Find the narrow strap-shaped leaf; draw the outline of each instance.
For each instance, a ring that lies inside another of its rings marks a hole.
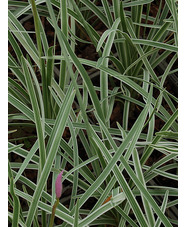
[[[43,56],[43,51],[41,39],[41,31],[40,27],[43,25],[38,22],[40,21],[36,6],[35,1],[36,0],[30,0],[32,7],[33,16],[34,20],[34,23],[36,34],[37,45],[39,58],[40,68],[39,66],[42,79],[42,84],[43,98],[43,102],[46,115],[47,117],[47,104],[48,102],[47,97],[48,99],[47,94],[48,89],[47,86],[47,80],[46,75],[45,64],[44,59],[40,58]]]
[[[133,43],[136,44],[140,44],[150,46],[157,48],[163,49],[173,52],[178,52],[178,47],[173,45],[171,45],[164,43],[159,42],[150,40],[134,39],[132,39]]]
[[[12,223],[12,227],[18,227],[19,216],[20,212],[20,204],[19,200],[14,191],[14,186],[13,179],[11,176],[10,181],[10,192],[13,198],[13,216]]]
[[[142,170],[140,163],[139,157],[137,152],[136,148],[134,149],[132,154],[134,163],[135,171],[137,176],[143,185],[145,189],[146,187],[147,189],[145,182]],[[144,197],[142,193],[140,194],[142,194],[142,198],[143,204],[147,217],[149,225],[149,226],[154,227],[155,221],[153,213],[152,208],[148,202]]]
[[[100,82],[101,94],[101,98],[103,101],[101,105],[105,119],[108,111],[108,101],[106,97],[108,97],[108,76],[105,72],[101,71],[100,74]],[[103,51],[102,57],[105,57],[110,55],[110,53],[114,39],[116,31],[117,28],[120,22],[120,18],[117,18],[113,24],[112,28],[109,30],[111,31],[110,34],[106,34],[108,35],[108,40],[107,38],[106,44]],[[106,37],[104,35],[105,33],[103,33],[103,34],[100,40],[101,40],[99,44],[98,42],[98,47],[102,45],[102,43]],[[106,57],[103,61],[102,65],[106,67],[108,67],[108,60]],[[102,38],[103,36],[103,40]]]
[[[111,12],[108,1],[106,0],[102,0],[102,3],[106,14],[108,23],[110,27],[112,26],[113,22],[113,20]]]
[[[136,0],[138,1],[125,2],[127,3],[123,2],[123,7],[127,7],[125,8],[129,7],[134,6],[139,6],[139,5],[151,3],[153,0]]]
[[[31,101],[34,114],[34,116],[36,127],[39,144],[39,149],[41,161],[40,159],[40,170],[41,172],[45,163],[46,157],[45,145],[44,138],[44,127],[43,127],[45,123],[41,121],[41,119],[39,107],[37,100],[33,83],[29,72],[26,63],[27,65],[27,61],[22,57],[22,63],[24,71],[26,81]]]
[[[11,45],[14,50],[17,57],[19,61],[20,64],[21,62],[21,60],[22,52],[18,44],[10,31],[8,31],[8,39]]]
[[[23,86],[26,87],[26,84],[24,76],[20,69],[22,67],[19,67],[19,66],[15,61],[11,54],[9,52],[8,54],[8,60],[9,68],[15,75],[20,81]]]
[[[48,47],[47,55],[49,58],[47,60],[46,77],[46,90],[47,88],[46,93],[47,97],[45,98],[49,101],[46,103],[47,107],[47,116],[46,116],[47,118],[52,116],[52,104],[53,104],[51,96],[49,91],[49,87],[51,86],[53,76],[54,64],[54,59],[50,59],[50,58],[53,54],[53,51],[54,47],[50,47],[49,49]]]
[[[13,147],[9,148],[8,149],[8,153],[9,153],[17,149],[22,147],[24,144],[20,144]]]
[[[79,199],[77,199],[75,211],[74,221],[74,225],[72,226],[76,227],[79,227]]]
[[[60,6],[61,14],[60,12],[61,24],[61,30],[62,30],[64,34],[68,41],[68,24],[67,7],[67,0],[61,0],[60,2]],[[62,89],[63,90],[64,90],[66,82],[66,78],[67,74],[66,69],[66,61],[64,60],[62,60],[60,66],[60,77],[59,84]]]
[[[9,86],[12,86],[16,88],[22,95],[23,93],[23,95],[29,104],[30,102],[29,96],[28,93],[24,90],[26,89],[22,89],[24,88],[18,83],[16,81],[9,77],[8,80],[9,84],[12,84]]]
[[[79,160],[78,147],[77,141],[73,126],[72,127],[72,123],[69,119],[68,123],[72,139],[73,147],[73,153],[74,167],[75,167],[79,164]],[[75,201],[74,197],[76,196],[78,187],[78,171],[77,169],[74,173],[74,179],[73,184],[71,197],[69,209],[71,210],[74,206],[75,205]],[[78,206],[77,203],[76,206]]]

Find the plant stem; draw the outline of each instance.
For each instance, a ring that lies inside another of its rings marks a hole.
[[[49,225],[49,227],[53,227],[54,220],[55,216],[55,212],[57,207],[59,203],[59,198],[57,198],[56,201],[53,206],[52,211],[51,217]]]

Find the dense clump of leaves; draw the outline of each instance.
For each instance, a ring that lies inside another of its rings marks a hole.
[[[124,1],[57,0],[31,1],[9,1],[9,16],[8,20],[10,49],[8,57],[10,74],[9,79],[9,98],[10,112],[9,116],[10,140],[8,145],[9,153],[9,220],[13,226],[47,226],[54,206],[57,225],[66,226],[130,226],[174,226],[177,222],[177,134],[178,130],[177,121],[178,116],[176,90],[170,89],[168,85],[173,77],[176,78],[178,41],[177,2],[170,0],[160,1],[158,6],[154,0]],[[58,198],[59,203],[55,208],[55,182],[58,173],[64,169],[63,178],[64,186],[62,198]],[[29,130],[30,134],[16,137],[15,130],[19,131],[20,125],[25,130]],[[34,31],[28,31],[24,23],[31,20],[34,24]],[[49,30],[52,34],[52,42],[48,35]],[[14,159],[14,154],[19,157],[18,161]],[[27,173],[32,170],[31,178]]]

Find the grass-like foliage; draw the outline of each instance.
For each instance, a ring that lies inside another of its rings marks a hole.
[[[177,225],[177,136],[177,115],[178,117],[176,90],[170,82],[172,78],[176,78],[177,68],[178,30],[177,1],[171,0],[160,1],[146,0],[99,0],[41,0],[15,1],[9,0],[9,16],[8,20],[9,48],[9,116],[10,138],[8,146],[9,158],[8,168],[9,182],[9,221],[13,227],[19,226],[30,227],[49,226],[53,205],[57,203],[55,213],[54,226],[74,226],[78,227],[91,226],[112,226],[153,227],[164,226],[169,227]],[[64,169],[62,180],[64,190],[61,197],[56,203],[55,186],[56,177]],[[93,60],[81,56],[77,54],[79,49],[83,50],[87,46],[91,47],[97,57]],[[24,26],[26,21],[32,21],[34,27],[31,31]],[[53,33],[52,40],[47,37],[48,29]],[[22,133],[18,133],[21,127]]]

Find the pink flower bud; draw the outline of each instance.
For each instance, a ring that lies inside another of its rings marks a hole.
[[[64,170],[62,170],[60,174],[59,172],[59,176],[58,174],[55,184],[55,186],[56,198],[60,198],[62,193],[62,175]]]

